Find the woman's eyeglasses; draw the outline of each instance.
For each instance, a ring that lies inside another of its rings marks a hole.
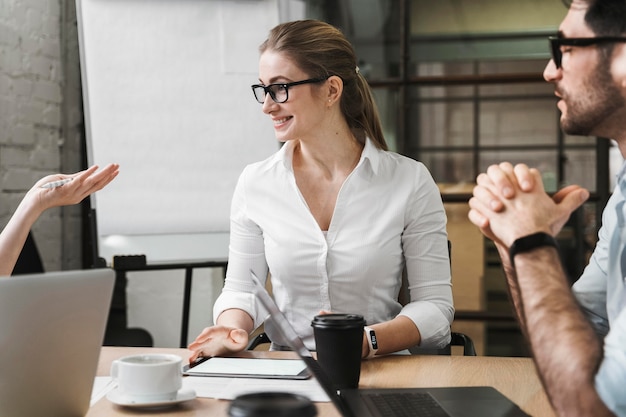
[[[313,83],[319,83],[327,80],[329,76],[324,77],[314,78],[288,83],[276,83],[265,86],[266,85],[256,84],[251,86],[256,99],[260,104],[264,103],[267,94],[269,94],[273,101],[277,103],[283,103],[287,101],[289,97],[289,88],[294,86]]]
[[[563,54],[561,48],[563,46],[569,46],[584,47],[603,43],[622,42],[626,42],[626,37],[602,37],[580,38],[569,38],[557,36],[550,36],[549,39],[551,49],[552,57],[555,63],[557,69],[561,67]]]

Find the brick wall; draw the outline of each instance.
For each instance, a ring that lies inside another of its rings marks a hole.
[[[80,95],[80,83],[74,0],[5,0],[0,2],[0,227],[4,226],[24,194],[39,177],[58,172],[75,172],[81,168],[82,119]],[[43,214],[32,229],[46,270],[81,268],[81,233],[80,206],[64,209],[52,209]]]

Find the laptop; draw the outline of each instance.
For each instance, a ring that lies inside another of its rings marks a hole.
[[[350,389],[334,390],[331,382],[286,318],[252,271],[251,276],[254,283],[254,291],[257,298],[269,313],[269,319],[290,347],[300,356],[340,413],[346,417],[397,417],[401,416],[422,417],[430,416],[443,417],[478,416],[485,417],[522,417],[528,415],[509,399],[494,388],[485,386],[471,387],[404,388],[360,389]]]
[[[0,277],[0,415],[15,417],[82,417],[87,413],[107,321],[115,278],[114,270],[108,269],[93,269],[23,275],[8,277]]]

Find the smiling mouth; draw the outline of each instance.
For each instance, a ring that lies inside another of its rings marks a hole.
[[[273,121],[275,125],[278,125],[286,122],[292,118],[292,116],[288,116],[290,117],[287,117],[279,119],[274,119]]]

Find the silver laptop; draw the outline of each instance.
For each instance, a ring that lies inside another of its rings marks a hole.
[[[376,389],[345,389],[334,391],[331,382],[281,311],[252,271],[250,276],[255,284],[254,290],[257,298],[269,313],[269,319],[292,349],[301,357],[340,413],[346,417],[397,417],[401,416],[420,417],[424,416],[445,417],[477,416],[484,417],[523,417],[528,415],[504,395],[492,387],[459,387]]]
[[[114,270],[109,269],[94,269],[5,277],[0,277],[0,415],[15,417],[82,417],[87,413],[107,321],[115,278]]]

